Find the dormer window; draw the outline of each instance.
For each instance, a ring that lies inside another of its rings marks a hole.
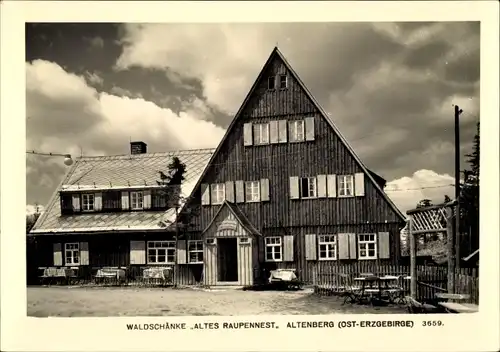
[[[141,191],[136,191],[134,192],[130,192],[130,196],[131,208],[133,210],[139,210],[143,209],[143,192]]]
[[[95,203],[94,194],[82,194],[82,211],[94,211],[94,205]]]
[[[268,79],[268,90],[274,90],[276,87],[276,77],[274,76],[270,76]]]
[[[288,85],[287,75],[280,75],[279,78],[279,88],[281,89],[285,89],[289,86]]]

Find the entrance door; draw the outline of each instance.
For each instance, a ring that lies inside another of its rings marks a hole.
[[[238,282],[238,269],[237,246],[237,238],[217,238],[218,274],[218,281],[225,282]]]

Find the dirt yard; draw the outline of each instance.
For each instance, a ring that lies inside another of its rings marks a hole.
[[[27,293],[28,316],[43,317],[51,316],[68,317],[99,316],[190,316],[217,315],[295,315],[347,313],[351,314],[364,313],[407,313],[403,307],[376,307],[346,304],[342,306],[342,299],[335,297],[320,297],[313,294],[311,290],[293,291],[246,291],[230,289],[205,290],[197,289],[147,288],[77,287],[29,287]]]

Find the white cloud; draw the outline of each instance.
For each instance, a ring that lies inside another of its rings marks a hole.
[[[182,149],[212,148],[217,146],[225,131],[211,122],[201,119],[200,114],[209,112],[202,109],[201,102],[197,102],[192,106],[188,105],[178,114],[166,108],[162,108],[141,98],[128,98],[105,93],[99,93],[87,84],[83,77],[67,72],[55,63],[39,60],[32,63],[26,63],[27,81],[27,149],[42,152],[69,153],[74,156],[91,155],[125,154],[129,152],[129,138],[146,141],[149,152]],[[62,177],[65,169],[60,158],[45,158],[27,154],[27,172],[28,202],[46,201]]]
[[[122,53],[116,64],[116,69],[125,69],[136,66],[148,68],[165,69],[170,68],[182,75],[200,79],[204,87],[204,93],[210,103],[229,113],[235,113],[250,88],[271,51],[278,40],[281,46],[290,44],[290,38],[282,31],[282,27],[275,25],[264,25],[260,26],[250,25],[181,25],[169,26],[157,24],[125,25],[125,34],[121,41],[124,45]],[[321,44],[308,41],[309,51]],[[298,33],[299,42],[302,34]]]
[[[417,171],[410,177],[404,177],[390,181],[386,186],[385,191],[388,195],[403,212],[416,207],[417,203],[423,199],[429,199],[436,204],[443,203],[445,194],[449,196],[453,199],[454,195],[454,178],[447,174],[439,174],[431,170],[422,169]]]
[[[98,75],[97,73],[93,72],[86,71],[85,74],[86,78],[90,84],[101,85],[103,84],[103,78]]]

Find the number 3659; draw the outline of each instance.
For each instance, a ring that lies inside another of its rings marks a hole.
[[[422,321],[422,326],[427,327],[432,327],[443,326],[443,322],[439,320],[433,320],[429,321]]]

